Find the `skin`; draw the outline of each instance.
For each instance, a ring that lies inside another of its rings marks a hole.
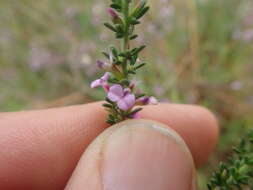
[[[82,171],[81,167],[77,166],[79,159],[81,163],[84,157],[91,157],[83,154],[91,142],[108,127],[105,123],[107,113],[101,108],[101,102],[90,104],[44,110],[28,111],[9,113],[0,113],[0,189],[10,190],[21,189],[51,190],[64,189],[70,178],[70,181],[75,181],[75,176],[71,176],[74,170]],[[161,122],[175,131],[181,136],[189,149],[193,158],[196,167],[203,165],[208,159],[216,144],[219,132],[217,122],[212,113],[206,109],[198,106],[174,104],[160,104],[155,106],[146,106],[144,110],[139,114],[141,118],[149,119]],[[68,189],[74,189],[69,184]],[[87,169],[83,173],[90,173]],[[93,164],[100,165],[99,161]],[[83,188],[85,189],[85,183]]]

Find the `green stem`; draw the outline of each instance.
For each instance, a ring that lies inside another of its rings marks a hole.
[[[128,51],[130,47],[129,46],[129,26],[130,28],[129,19],[129,2],[128,0],[124,0],[123,5],[123,11],[125,27],[125,34],[123,42],[123,51],[126,52]],[[128,78],[127,67],[127,58],[125,58],[122,66],[123,72],[126,78]]]

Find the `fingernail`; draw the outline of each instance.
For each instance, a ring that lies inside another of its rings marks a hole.
[[[141,120],[132,120],[118,124],[118,129],[109,136],[104,145],[102,153],[101,171],[102,185],[104,190],[191,190],[196,187],[193,186],[194,172],[194,164],[190,152],[182,139],[173,131],[164,125],[153,121]]]

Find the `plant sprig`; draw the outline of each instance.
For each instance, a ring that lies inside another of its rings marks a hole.
[[[141,23],[141,19],[149,10],[146,0],[141,0],[134,6],[132,0],[111,0],[111,4],[108,12],[111,17],[111,22],[103,23],[110,31],[114,33],[115,37],[121,41],[121,47],[117,48],[114,46],[110,46],[109,52],[103,52],[103,54],[109,62],[98,61],[99,67],[107,71],[105,75],[91,84],[91,87],[103,86],[103,87],[107,93],[106,103],[102,104],[109,113],[107,123],[114,124],[127,119],[136,118],[138,113],[143,108],[133,108],[137,105],[156,104],[157,100],[153,97],[149,97],[142,93],[136,88],[136,84],[131,79],[133,75],[137,74],[137,71],[147,64],[139,59],[139,54],[143,51],[146,46],[142,45],[138,47],[131,47],[131,41],[139,37],[135,32],[135,27]]]
[[[227,163],[221,163],[218,170],[214,172],[212,177],[208,185],[207,185],[209,190],[242,190],[246,188],[253,189],[253,179],[252,181],[253,175],[253,131],[250,131],[250,132],[247,137],[241,141],[238,147],[234,148],[234,156],[233,156],[229,159]]]

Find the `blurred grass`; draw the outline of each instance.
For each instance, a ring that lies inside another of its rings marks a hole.
[[[200,184],[203,189],[207,176],[219,160],[224,159],[230,152],[231,146],[238,141],[248,127],[253,125],[253,96],[252,92],[253,82],[253,52],[253,2],[249,0],[169,0],[149,0],[152,8],[149,14],[139,29],[140,37],[138,43],[145,42],[148,46],[143,55],[150,65],[143,71],[139,78],[143,81],[142,87],[150,93],[154,93],[159,98],[164,101],[201,104],[211,109],[218,117],[222,127],[222,136],[217,152],[210,161],[210,165],[199,172]],[[75,104],[101,99],[103,94],[101,91],[90,91],[89,82],[96,77],[98,72],[94,65],[95,61],[102,57],[99,52],[106,48],[113,38],[102,26],[103,21],[108,20],[104,10],[108,1],[92,0],[57,0],[53,1],[47,0],[37,1],[27,0],[17,1],[11,0],[5,1],[1,0],[0,21],[0,111],[9,111]]]

